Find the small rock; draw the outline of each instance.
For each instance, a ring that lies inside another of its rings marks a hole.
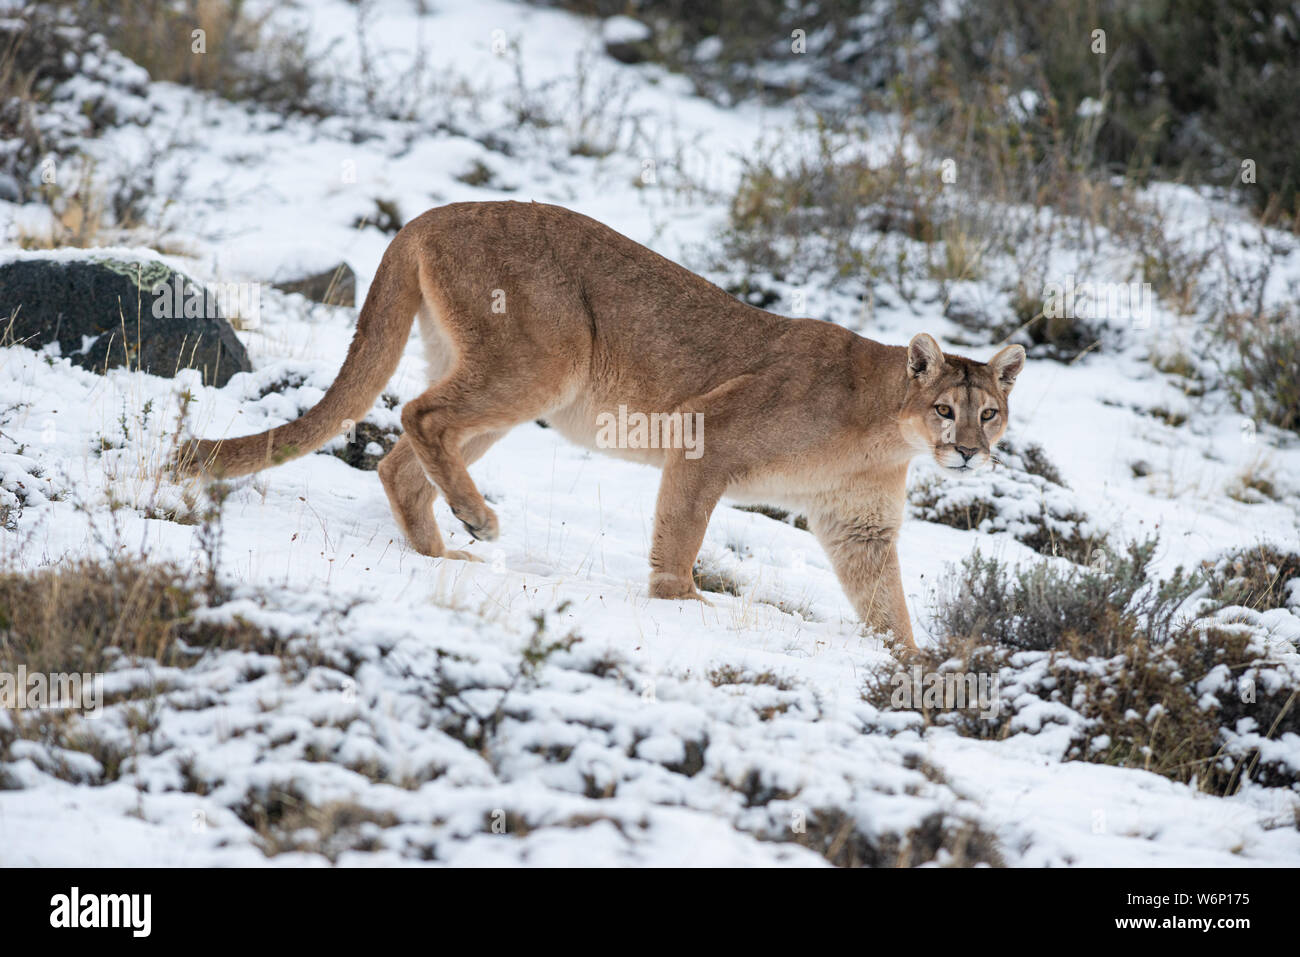
[[[651,41],[652,31],[646,24],[629,17],[620,15],[606,19],[602,27],[602,38],[606,53],[615,59],[626,64],[635,64],[647,60],[653,51]]]
[[[347,263],[342,262],[335,266],[318,273],[291,280],[273,283],[274,288],[290,293],[297,293],[313,301],[331,305],[354,307],[356,302],[356,275]]]
[[[383,428],[368,421],[356,422],[354,439],[330,452],[354,468],[365,470],[376,470],[380,461],[395,445],[399,437],[398,431]]]

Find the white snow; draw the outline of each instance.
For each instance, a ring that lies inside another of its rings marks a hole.
[[[602,36],[606,43],[613,43],[617,44],[642,42],[652,35],[651,29],[645,24],[628,16],[618,15],[605,20],[601,29]]]
[[[312,804],[356,803],[375,816],[333,854],[339,864],[564,865],[825,865],[822,856],[785,840],[799,816],[838,808],[866,834],[905,833],[936,812],[991,830],[1010,865],[1244,866],[1300,864],[1295,793],[1249,785],[1233,798],[1215,798],[1148,772],[1064,760],[1064,705],[1022,710],[1009,740],[984,743],[875,712],[859,695],[865,676],[897,665],[876,639],[865,638],[816,540],[791,525],[722,505],[713,516],[700,558],[743,582],[742,596],[711,595],[712,606],[650,600],[646,586],[657,472],[566,445],[551,429],[519,426],[471,470],[502,521],[499,543],[473,543],[440,500],[436,514],[449,546],[482,556],[484,564],[425,559],[404,546],[377,477],[321,452],[239,483],[225,506],[221,574],[237,598],[212,614],[243,617],[291,639],[294,655],[212,652],[187,669],[124,661],[109,679],[158,687],[157,719],[144,744],[133,736],[129,703],[110,704],[99,729],[136,755],[120,779],[97,785],[94,758],[23,743],[3,768],[16,789],[0,792],[0,864],[302,865],[328,862],[309,849],[266,857],[239,810],[255,795],[288,788]],[[428,69],[406,108],[318,120],[280,116],[177,86],[147,86],[147,124],[126,123],[84,143],[101,176],[119,175],[145,155],[177,197],[166,210],[169,256],[135,245],[94,254],[154,256],[202,281],[262,280],[347,261],[359,275],[359,302],[391,236],[355,224],[386,199],[408,219],[437,203],[508,198],[558,203],[594,217],[673,258],[701,269],[747,149],[792,127],[783,108],[722,108],[690,95],[688,83],[653,66],[623,67],[599,54],[599,38],[633,36],[626,17],[600,23],[503,0],[442,0],[425,15],[396,0],[376,4],[365,37],[391,91],[423,56]],[[0,531],[4,559],[28,568],[104,553],[104,542],[197,567],[203,557],[194,527],[144,516],[182,505],[181,489],[155,477],[166,456],[182,390],[195,394],[190,429],[202,436],[252,433],[296,418],[332,381],[349,343],[355,314],[263,288],[259,328],[240,332],[256,370],[214,390],[188,372],[171,381],[121,369],[95,376],[48,352],[0,348],[0,505],[23,505],[16,531]],[[1180,335],[1178,319],[1161,307],[1149,329],[1123,330],[1123,345],[1073,365],[1031,360],[1015,389],[1011,435],[1041,445],[1070,485],[1022,493],[1066,498],[1118,541],[1160,529],[1159,570],[1200,563],[1234,544],[1296,544],[1300,443],[1270,430],[1243,432],[1240,414],[1206,396],[1196,407],[1143,357]],[[924,642],[926,602],[943,568],[977,547],[1013,561],[1040,559],[1013,537],[1020,514],[971,532],[913,519],[905,526],[899,551],[914,627]],[[877,299],[869,325],[850,297],[814,288],[807,309],[891,344],[928,330],[945,342],[961,332],[940,310]],[[346,76],[357,74],[356,8],[343,0],[311,0],[279,15],[308,17],[313,41]],[[1282,499],[1246,505],[1224,494],[1236,475],[1263,455],[1274,468]],[[1249,622],[1273,635],[1280,656],[1293,655],[1300,624],[1295,603]],[[581,638],[528,675],[521,662],[540,615],[547,639]],[[421,349],[413,342],[388,390],[405,402],[423,390]],[[554,126],[520,127],[511,109],[523,95],[553,114]],[[1191,190],[1162,186],[1183,204],[1191,234],[1213,204]],[[494,30],[518,44],[528,86],[520,91],[510,56],[494,52]],[[476,160],[497,174],[483,187],[458,180]],[[1192,417],[1177,429],[1146,413],[1157,405]],[[714,684],[717,668],[777,679]],[[0,201],[0,230],[34,214]],[[1300,765],[1295,736],[1267,744]],[[302,383],[258,399],[261,390],[293,373]],[[1291,251],[1279,271],[1300,279],[1300,252]],[[595,140],[611,152],[580,156],[572,147]],[[373,421],[396,428],[396,412],[376,407]],[[206,782],[204,794],[183,787],[186,774]],[[127,505],[110,520],[109,498]]]

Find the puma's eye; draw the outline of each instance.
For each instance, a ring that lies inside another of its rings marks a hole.
[[[985,409],[981,414],[981,420],[987,422],[992,420],[997,414],[997,409]]]
[[[936,411],[942,418],[952,418],[952,410],[950,406],[941,404],[935,406]]]

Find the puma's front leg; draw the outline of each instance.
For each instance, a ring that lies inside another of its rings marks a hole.
[[[829,556],[842,586],[862,621],[878,633],[890,632],[910,651],[916,650],[902,582],[896,547],[898,532],[897,524],[870,518],[858,520],[814,516],[810,525]]]
[[[695,585],[692,572],[712,511],[721,497],[723,486],[710,480],[709,471],[696,460],[687,460],[677,451],[665,467],[657,501],[650,561],[651,568],[649,591],[652,598],[705,600]]]

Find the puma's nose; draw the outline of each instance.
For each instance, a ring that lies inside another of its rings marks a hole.
[[[963,456],[964,459],[968,461],[975,455],[977,451],[975,448],[960,446],[955,446],[956,451]]]

